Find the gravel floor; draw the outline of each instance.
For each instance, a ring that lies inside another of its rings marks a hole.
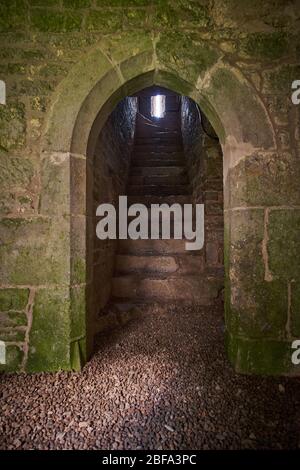
[[[220,306],[198,310],[187,307],[169,307],[145,307],[139,317],[124,327],[97,337],[98,351],[81,374],[61,373],[1,377],[0,449],[162,449],[294,448],[300,447],[300,379],[250,377],[237,375],[232,370],[225,357],[223,342],[222,310]]]

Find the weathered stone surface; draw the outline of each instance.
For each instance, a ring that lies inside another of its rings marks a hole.
[[[0,215],[5,217],[11,214],[33,215],[37,206],[37,195],[33,196],[30,190],[22,189],[17,189],[12,187],[12,191],[7,191],[2,194],[0,204]]]
[[[248,374],[277,375],[286,374],[292,371],[293,367],[291,360],[291,343],[286,341],[276,341],[260,339],[258,340],[227,335],[227,350],[229,358],[236,372]]]
[[[255,210],[241,210],[232,212],[230,221],[231,225],[231,245],[229,251],[230,262],[229,267],[230,288],[231,294],[226,304],[227,326],[230,331],[243,334],[251,338],[264,337],[280,337],[284,336],[287,317],[287,285],[281,281],[265,282],[265,266],[263,258],[264,216],[264,211],[260,209]]]
[[[200,2],[194,2],[185,0],[178,2],[157,2],[157,7],[153,16],[153,22],[154,28],[175,28],[181,25],[193,25],[199,28],[204,27],[209,27],[212,23],[207,2],[204,1]]]
[[[291,323],[290,328],[291,326],[291,334],[296,338],[300,338],[300,284],[298,278],[297,281],[291,283],[291,303],[290,307]]]
[[[26,326],[27,324],[27,316],[25,312],[15,311],[9,311],[7,312],[0,312],[0,325],[6,327]]]
[[[14,102],[16,103],[11,103],[5,106],[0,106],[0,150],[10,150],[17,149],[21,147],[25,144],[26,136],[26,125],[25,108],[24,104],[19,102]]]
[[[232,207],[265,205],[266,206],[291,205],[300,203],[300,169],[298,159],[295,155],[288,153],[274,153],[268,154],[256,153],[242,159],[234,168],[230,169],[230,177],[233,183],[230,191],[231,203]],[[234,184],[234,181],[243,181],[243,184]]]
[[[67,8],[75,8],[73,9],[80,8],[86,8],[90,6],[91,6],[91,0],[63,0],[63,6]]]
[[[249,35],[241,41],[241,50],[246,57],[250,57],[268,59],[278,59],[285,56],[289,53],[289,49],[288,38],[287,34],[283,32],[274,32],[272,33],[253,33]]]
[[[70,300],[68,287],[64,289],[60,288],[52,289],[40,289],[36,294],[33,312],[33,316],[32,325],[30,333],[30,343],[27,367],[28,372],[34,372],[46,370],[50,371],[65,370],[70,369],[70,333],[71,329],[70,314]]]
[[[69,184],[70,184],[70,153],[62,153],[56,152],[54,153],[46,153],[42,155],[41,174],[41,185],[40,208],[41,214],[54,215],[69,215],[71,212],[71,197]]]
[[[71,217],[71,239],[70,243],[71,255],[71,282],[73,285],[80,284],[84,283],[91,278],[91,272],[86,268],[91,267],[91,262],[92,254],[87,248],[87,241],[86,239],[87,235],[91,236],[88,230],[87,234],[87,223],[86,218],[81,216],[82,217]]]
[[[203,77],[205,73],[216,63],[220,55],[217,51],[208,44],[199,40],[191,35],[190,37],[180,32],[174,32],[162,35],[157,45],[157,54],[162,70],[172,71],[176,71],[176,75],[179,75],[190,83],[195,83],[200,75]]]
[[[14,328],[8,328],[4,327],[4,329],[1,324],[0,327],[0,340],[5,342],[6,343],[23,343],[25,339],[26,329],[27,328],[23,326]]]
[[[299,255],[300,251],[300,210],[292,209],[283,209],[281,210],[272,210],[269,215],[268,234],[269,242],[268,240],[269,267],[271,272],[275,278],[279,278],[287,280],[298,280],[300,275]]]
[[[261,148],[268,149],[274,147],[274,139],[268,117],[261,103],[253,93],[253,91],[248,84],[244,82],[244,78],[240,76],[232,69],[220,67],[215,70],[212,73],[209,85],[205,91],[205,95],[212,106],[214,106],[219,118],[223,124],[227,138],[232,135],[236,142],[241,142],[249,144],[255,148]],[[218,130],[218,125],[211,120],[214,129]],[[221,140],[222,136],[218,134]]]
[[[84,284],[80,286],[72,287],[70,291],[71,293],[70,300],[71,298],[71,339],[80,338],[86,336],[86,319],[87,321],[86,314],[87,316],[86,307],[86,288]]]
[[[14,372],[19,371],[22,365],[23,357],[24,353],[21,347],[13,345],[8,345],[6,349],[6,364],[0,364],[0,371],[10,372]]]
[[[260,0],[244,0],[242,6],[239,0],[217,0],[214,4],[212,12],[213,17],[217,24],[220,26],[243,32],[248,31],[260,31],[258,30],[268,31],[270,27],[277,27],[279,28],[293,24],[297,15],[293,8],[289,10],[288,3],[284,0],[276,0],[272,2],[267,1],[262,3]]]
[[[228,325],[230,331],[251,338],[282,338],[286,336],[286,330],[288,303],[288,298],[287,285],[283,281],[259,282],[251,282],[251,278],[249,279],[240,281],[239,283],[231,283],[232,294],[234,295],[230,312],[230,317]]]
[[[71,191],[70,198],[70,210],[71,214],[78,215],[82,215],[86,214],[86,192],[87,182],[86,167],[87,163],[85,158],[78,157],[71,155],[69,164],[70,164]]]
[[[49,125],[46,142],[44,142],[44,150],[51,149],[52,151],[69,152],[74,128],[74,124],[83,101],[84,101],[95,85],[103,78],[101,92],[105,94],[105,83],[108,91],[110,88],[112,93],[107,93],[107,98],[112,94],[115,83],[112,76],[109,76],[107,83],[104,78],[112,68],[112,64],[104,54],[98,49],[97,49],[86,55],[82,63],[75,65],[64,82],[64,87],[57,90],[57,99],[52,110],[52,118]],[[84,81],[78,81],[78,79],[83,74],[88,78]],[[100,106],[107,100],[105,95],[101,101]],[[66,109],[68,109],[68,113],[66,115]]]
[[[286,93],[291,91],[291,85],[294,80],[299,76],[300,69],[300,65],[283,65],[278,68],[269,70],[263,72],[263,92],[270,94],[281,94],[286,96]]]
[[[231,211],[230,217],[230,267],[231,271],[230,275],[231,279],[239,281],[242,278],[248,278],[255,282],[259,282],[264,279],[264,275],[265,271],[262,254],[262,243],[264,235],[264,213],[263,209],[244,209]]]
[[[1,2],[0,9],[0,32],[7,32],[20,30],[24,30],[26,22],[26,13],[25,2],[19,0],[16,2],[9,2],[7,1]]]
[[[29,293],[29,289],[4,288],[0,288],[0,311],[21,310],[25,309],[28,301]]]
[[[28,187],[31,182],[34,175],[34,166],[31,160],[27,158],[18,157],[10,156],[4,152],[0,152],[0,182],[1,190],[10,189],[15,187],[20,188]]]
[[[122,22],[123,12],[120,10],[93,10],[89,12],[86,22],[86,29],[89,31],[101,31],[101,33],[107,33],[120,30],[122,26]]]
[[[42,32],[53,33],[71,32],[80,30],[82,21],[82,16],[78,13],[62,13],[58,11],[44,11],[41,9],[36,10],[32,10],[31,15],[31,19],[32,27],[37,30]]]
[[[11,218],[5,218],[0,220],[0,238],[1,242],[0,251],[1,262],[0,269],[0,274],[1,282],[8,284],[34,285],[63,283],[68,283],[70,274],[68,265],[69,261],[69,220],[66,218],[56,218],[52,220],[47,218],[36,217],[31,219]]]
[[[264,218],[264,210],[257,209],[234,211],[231,215],[231,239],[229,272],[231,297],[227,299],[226,305],[227,325],[229,331],[251,338],[268,337],[273,338],[282,338],[286,336],[286,326],[288,318],[288,290],[284,275],[276,276],[272,279],[265,280],[266,270],[272,266],[272,255],[274,243],[270,230],[267,247],[269,255],[268,260],[268,266],[266,266],[267,261],[263,252],[263,240],[265,235]],[[273,225],[269,218],[269,231],[271,223],[272,228],[271,232],[275,231],[280,240],[279,231]],[[280,259],[279,251],[274,259]]]

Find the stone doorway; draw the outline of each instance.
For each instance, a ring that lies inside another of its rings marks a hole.
[[[123,98],[153,85],[166,88],[194,100],[210,121],[219,138],[223,156],[225,293],[225,317],[227,354],[236,371],[265,374],[298,373],[291,361],[291,343],[297,332],[297,285],[293,280],[297,278],[298,267],[295,263],[298,248],[297,209],[299,186],[296,182],[298,173],[295,152],[286,153],[276,135],[276,127],[263,98],[254,85],[239,68],[222,59],[212,43],[206,44],[204,49],[197,47],[195,56],[188,55],[184,38],[180,46],[163,34],[154,40],[146,32],[138,45],[135,35],[125,41],[121,34],[116,38],[101,41],[78,60],[55,90],[48,108],[42,135],[38,143],[40,186],[37,217],[24,219],[17,227],[4,221],[3,230],[11,242],[2,264],[4,289],[17,289],[17,296],[26,296],[27,327],[24,341],[10,347],[11,353],[10,369],[27,371],[77,369],[84,364],[91,351],[91,323],[87,317],[90,296],[86,294],[89,283],[86,225],[93,215],[86,212],[87,202],[91,196],[86,184],[99,134],[109,115]],[[15,242],[22,253],[12,269],[10,248]],[[277,253],[285,259],[284,263],[277,263]],[[25,256],[26,271],[22,260]]]
[[[124,98],[117,106],[104,125],[98,139],[87,186],[92,188],[93,210],[95,216],[98,204],[109,203],[118,206],[118,196],[128,195],[128,204],[143,204],[150,210],[151,204],[178,204],[183,208],[184,204],[205,204],[205,233],[203,250],[187,251],[185,245],[187,240],[174,239],[174,217],[171,223],[170,240],[162,239],[162,224],[160,224],[159,239],[133,240],[100,240],[95,237],[97,221],[94,216],[88,229],[90,242],[88,259],[92,260],[90,295],[92,300],[90,316],[95,324],[95,332],[116,322],[118,317],[121,324],[135,306],[152,303],[162,304],[179,302],[196,306],[212,305],[223,297],[224,284],[223,259],[223,204],[222,151],[217,136],[204,115],[193,100],[162,87],[154,86],[140,91],[131,97]],[[152,116],[152,99],[157,96],[163,96],[165,108],[162,118]],[[150,239],[150,223],[147,231]]]

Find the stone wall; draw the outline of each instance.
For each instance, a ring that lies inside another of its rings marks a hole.
[[[93,213],[95,216],[98,205],[104,203],[112,203],[117,209],[119,195],[126,194],[126,190],[135,126],[137,107],[137,99],[128,97],[121,101],[108,119],[100,133],[96,146],[92,170],[93,178]],[[98,315],[108,302],[111,294],[111,282],[115,264],[115,254],[117,247],[117,240],[100,240],[95,236],[96,232],[96,221],[98,222],[100,218],[96,218],[91,228],[92,232],[91,237],[94,241],[92,249],[93,251],[93,271],[92,278],[93,292],[92,296],[93,300],[93,309],[97,322]]]
[[[84,301],[79,305],[70,275],[71,254],[82,233],[80,267],[85,263],[84,223],[77,219],[78,229],[71,233],[72,199],[71,182],[77,162],[84,166],[87,140],[93,123],[100,110],[109,101],[112,110],[118,100],[147,86],[157,84],[193,98],[201,107],[218,133],[223,150],[224,164],[226,333],[229,357],[236,370],[248,373],[300,373],[291,363],[291,341],[300,337],[299,306],[300,289],[299,240],[300,202],[300,153],[299,108],[291,103],[291,83],[300,78],[299,49],[299,30],[300,12],[297,0],[256,0],[243,2],[236,0],[175,0],[171,2],[138,0],[3,0],[0,4],[0,79],[6,82],[7,105],[0,104],[0,181],[1,195],[0,214],[0,281],[3,312],[10,311],[10,326],[20,321],[21,340],[11,339],[6,369],[56,370],[73,368],[71,351],[78,338],[76,323],[86,324]]]
[[[59,309],[59,303],[64,294],[62,289],[55,292],[52,284],[60,280],[60,266],[54,263],[49,270],[43,263],[43,254],[48,251],[49,258],[55,249],[64,250],[64,238],[60,247],[55,246],[51,239],[52,232],[51,221],[44,217],[35,217],[19,218],[25,211],[15,205],[9,210],[9,217],[2,218],[0,231],[2,255],[1,271],[4,282],[25,285],[42,281],[44,285],[38,289],[32,286],[24,288],[0,288],[0,339],[6,343],[7,364],[6,370],[22,370],[26,364],[36,370],[43,369],[48,355],[48,368],[56,368],[56,358],[58,354],[70,355],[64,344],[58,344],[52,355],[47,352],[48,339],[52,341],[56,332],[60,340],[60,327],[67,324],[68,303],[66,298],[65,310]],[[80,201],[84,197],[85,187],[92,188],[93,202],[87,209],[87,220],[92,222],[89,227],[87,259],[93,259],[89,266],[92,271],[86,286],[85,268],[80,261],[80,239],[77,235],[72,246],[74,253],[71,252],[71,266],[73,274],[72,301],[80,311],[80,304],[86,305],[83,298],[85,288],[89,289],[91,329],[95,332],[97,328],[96,316],[100,308],[104,306],[110,295],[111,278],[114,266],[115,241],[99,241],[95,235],[96,220],[95,216],[97,206],[103,202],[116,203],[119,194],[124,194],[134,134],[136,107],[135,98],[125,98],[117,106],[106,122],[98,138],[94,158],[91,157],[88,163],[87,181],[85,181],[85,161],[74,156],[68,156],[62,161],[60,155],[52,156],[54,166],[67,163],[77,169],[72,175],[73,195],[80,193]],[[50,203],[55,210],[60,201],[56,200],[55,173],[47,161],[46,177],[52,180],[51,198],[47,201],[43,198],[41,204],[43,208]],[[23,174],[22,159],[16,161],[11,157],[15,174],[8,162],[4,168],[11,178]],[[77,228],[81,220],[85,221],[85,216],[78,204],[72,203],[73,228]],[[81,336],[85,328],[83,321],[71,323],[72,336],[71,341]],[[63,231],[67,229],[66,225],[59,227],[59,219],[54,225],[63,238]],[[11,192],[14,188],[8,178],[8,188]],[[65,258],[60,251],[62,269]],[[31,251],[27,243],[31,239]],[[12,241],[19,239],[16,246]],[[47,322],[46,314],[51,316]],[[44,235],[45,241],[41,241]],[[29,351],[29,340],[31,347]]]
[[[204,253],[205,271],[207,275],[212,274],[219,277],[223,277],[223,234],[224,228],[223,205],[223,163],[222,150],[217,137],[211,125],[199,109],[194,101],[187,97],[182,97],[181,114],[182,122],[181,126],[182,130],[185,153],[188,163],[189,175],[193,193],[193,202],[205,205],[205,232]]]

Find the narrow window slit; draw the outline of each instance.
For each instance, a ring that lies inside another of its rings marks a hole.
[[[156,96],[151,96],[151,116],[157,118],[163,118],[165,115],[165,110],[166,96],[164,95],[154,95]]]

